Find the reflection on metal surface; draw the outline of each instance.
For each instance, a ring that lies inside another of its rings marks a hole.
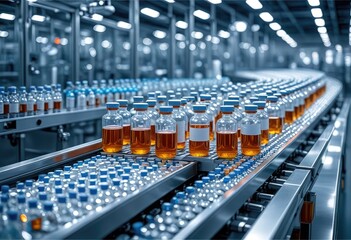
[[[340,146],[330,145],[328,147],[328,152],[333,152],[340,153],[342,149],[341,148]]]

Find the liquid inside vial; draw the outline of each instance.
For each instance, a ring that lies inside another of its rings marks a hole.
[[[238,139],[237,132],[231,132],[223,131],[221,132],[217,132],[216,135],[216,143],[217,153],[218,157],[223,158],[235,158],[237,155],[238,143]]]
[[[177,146],[177,137],[176,132],[158,132],[160,133],[156,133],[156,141],[155,152],[157,157],[163,159],[171,159],[175,157],[176,156]]]
[[[265,145],[268,144],[269,140],[269,130],[261,130],[261,145]]]
[[[55,110],[60,110],[61,108],[61,102],[60,101],[56,101],[55,103],[54,101],[54,107],[53,105],[54,109]]]
[[[102,135],[102,147],[103,151],[109,153],[113,153],[118,152],[122,150],[123,142],[123,132],[122,127],[116,126],[106,126],[101,130],[103,130]]]
[[[261,145],[261,135],[249,135],[241,134],[241,150],[243,155],[250,156],[254,156],[260,153],[261,149],[260,147]]]
[[[200,157],[208,156],[209,152],[209,148],[210,144],[209,137],[210,132],[209,131],[209,125],[192,124],[190,127],[190,133],[189,148],[189,152],[191,156]]]
[[[211,121],[210,124],[210,141],[213,141],[214,139],[214,130],[213,121]]]
[[[23,113],[27,112],[27,104],[20,104],[19,109],[20,112]]]
[[[131,152],[134,154],[142,155],[150,152],[151,140],[151,132],[150,128],[139,128],[135,129],[132,129],[131,132]]]
[[[155,129],[155,125],[151,125],[151,146],[154,146],[156,142],[156,136]]]
[[[130,137],[131,129],[129,124],[127,125],[123,125],[123,145],[129,145],[130,143]]]
[[[269,134],[280,134],[282,131],[282,119],[278,117],[270,117],[269,120]]]
[[[292,111],[286,111],[285,114],[285,122],[288,124],[292,124],[294,121],[294,112]]]
[[[297,120],[300,116],[300,113],[298,105],[297,107],[294,107],[295,120],[296,118]]]

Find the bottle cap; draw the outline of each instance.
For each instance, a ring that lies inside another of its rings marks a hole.
[[[17,202],[20,204],[26,203],[25,202],[26,199],[24,195],[18,195],[17,198]]]
[[[223,105],[221,106],[220,107],[220,111],[222,112],[226,112],[230,113],[234,111],[234,108],[232,104],[232,106],[228,105]]]
[[[228,100],[235,100],[239,101],[240,99],[240,97],[236,95],[230,95],[229,97],[228,95]]]
[[[106,102],[106,107],[109,109],[118,109],[119,107],[119,103],[117,102],[108,102],[107,104]]]
[[[264,93],[259,94],[257,95],[259,100],[261,101],[265,101],[267,99],[267,95]]]
[[[273,102],[277,102],[278,101],[278,97],[274,96],[269,96],[268,95],[267,100]]]
[[[167,96],[163,95],[159,95],[161,96],[157,96],[157,100],[158,102],[162,101],[166,101],[167,100]]]
[[[188,96],[184,97],[187,101],[188,102],[194,102],[195,101],[195,97],[193,96]]]
[[[28,200],[28,204],[29,208],[37,208],[38,203],[37,199],[33,198],[32,198]]]
[[[186,189],[186,193],[190,194],[195,192],[195,188],[190,186],[186,187],[185,191]]]
[[[17,189],[21,189],[20,190],[24,189],[24,183],[18,183],[17,185]]]
[[[211,97],[216,98],[217,98],[218,95],[217,92],[212,92],[210,93]]]
[[[206,105],[194,105],[193,108],[194,111],[206,111],[207,107]]]
[[[178,106],[179,107],[181,103],[181,100],[177,99],[171,99],[173,100],[169,100],[168,104],[171,106],[176,106],[177,107]]]
[[[79,196],[79,200],[82,202],[87,202],[88,200],[88,195],[83,193],[84,194],[80,194]]]
[[[257,105],[245,105],[245,111],[257,111],[258,108]]]
[[[133,105],[134,109],[138,109],[145,110],[148,108],[148,104],[146,103],[134,103]]]
[[[166,203],[163,203],[162,208],[163,211],[171,211],[173,208],[172,204],[168,202],[164,202]]]
[[[70,191],[69,192],[69,198],[72,199],[76,199],[77,197],[77,192],[76,192],[72,190]]]
[[[8,193],[10,188],[9,185],[2,185],[1,188],[1,193],[4,194],[4,193]]]
[[[89,193],[92,195],[96,195],[98,190],[96,186],[89,186]]]
[[[38,92],[40,92],[44,90],[43,86],[38,86],[37,89]]]
[[[154,107],[156,105],[157,101],[155,100],[147,100],[146,103],[147,103],[149,107]]]
[[[171,113],[173,110],[174,109],[170,106],[161,106],[159,110],[160,110],[160,113]]]
[[[128,105],[128,100],[121,99],[116,101],[119,103],[120,107],[127,107]]]
[[[239,106],[239,100],[224,100],[223,103],[224,105],[235,106]]]
[[[198,95],[198,92],[192,92],[191,91],[190,96],[195,97],[199,96]]]
[[[26,87],[25,86],[21,86],[20,89],[20,91],[26,91]]]
[[[184,98],[181,99],[181,104],[183,105],[187,103],[187,100]]]
[[[203,184],[204,183],[208,183],[210,180],[210,178],[205,176],[206,177],[202,177]]]
[[[245,97],[246,95],[246,91],[240,91],[240,97]]]
[[[86,189],[86,186],[84,184],[80,184],[78,187],[78,192],[80,193],[84,193]]]
[[[156,98],[155,92],[149,92],[147,95],[150,100],[151,98],[154,99]]]
[[[105,174],[104,176],[100,176],[100,182],[105,182],[103,183],[107,182],[108,178]]]
[[[146,170],[142,170],[141,169],[140,174],[142,177],[146,177],[148,173]]]
[[[207,94],[201,94],[200,97],[201,100],[211,100],[211,95]]]
[[[16,221],[18,218],[18,212],[15,210],[12,209],[7,212],[8,219],[12,221]]]
[[[8,92],[11,93],[15,93],[16,91],[16,87],[15,86],[12,86],[8,87]]]
[[[45,201],[44,204],[44,210],[47,211],[52,211],[53,209],[53,203],[50,201]]]
[[[275,96],[279,98],[282,97],[282,94],[280,93],[274,93],[274,97]]]
[[[185,193],[183,192],[178,192],[176,195],[177,198],[180,199],[184,199],[185,197]]]
[[[67,200],[65,195],[61,194],[57,195],[58,202],[61,203],[66,203]]]
[[[101,185],[100,186],[101,190],[108,190],[109,186],[108,183],[104,182],[99,184]]]
[[[58,194],[62,194],[63,192],[63,191],[62,187],[55,187],[55,193]]]
[[[224,184],[225,183],[228,183],[231,179],[229,176],[225,176],[223,179]]]
[[[136,222],[132,224],[133,231],[134,231],[137,236],[140,232],[140,230],[143,226],[143,223],[141,222]]]
[[[266,102],[264,101],[256,101],[254,102],[253,103],[253,104],[258,106],[258,108],[264,108],[266,104]]]
[[[198,188],[202,188],[203,186],[203,181],[199,180],[195,181],[195,187]]]
[[[259,100],[259,98],[257,97],[250,97],[250,102],[252,103]]]
[[[134,96],[133,98],[133,102],[136,103],[142,103],[144,101],[144,97],[142,96]]]

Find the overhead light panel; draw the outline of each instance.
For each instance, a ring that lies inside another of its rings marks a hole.
[[[318,27],[317,29],[319,33],[327,33],[327,29],[324,27]]]
[[[169,3],[174,3],[176,1],[174,0],[164,0]]]
[[[219,37],[226,39],[230,37],[230,33],[226,31],[222,30],[220,30],[218,34]]]
[[[96,25],[93,27],[94,31],[99,32],[101,33],[106,31],[106,27],[102,25],[98,24],[99,25]]]
[[[15,15],[6,13],[0,13],[0,19],[8,20],[13,21],[15,19]]]
[[[320,1],[318,0],[308,0],[309,5],[313,7],[319,6],[320,5]]]
[[[141,8],[141,13],[150,17],[155,18],[159,17],[160,15],[161,14],[157,11],[153,9],[147,7],[142,9]]]
[[[251,31],[254,32],[256,32],[260,30],[260,26],[257,24],[253,24],[251,27]]]
[[[166,32],[159,30],[155,30],[153,33],[153,34],[156,38],[161,39],[165,38],[167,34],[166,33]]]
[[[322,27],[325,26],[325,22],[324,19],[320,18],[316,19],[315,18],[315,23],[318,27]]]
[[[202,39],[203,37],[203,33],[201,32],[195,31],[194,30],[191,34],[192,37],[196,39]]]
[[[200,10],[195,10],[193,13],[193,15],[199,18],[204,20],[208,20],[210,18],[210,14],[204,11]]]
[[[235,30],[238,32],[245,32],[247,28],[247,23],[243,21],[236,21],[234,24]]]
[[[127,22],[123,21],[118,21],[117,24],[118,27],[125,29],[131,29],[131,24]]]
[[[34,15],[30,18],[34,21],[40,22],[44,22],[45,20],[45,16],[39,15]]]
[[[323,17],[323,14],[321,9],[319,8],[313,8],[312,7],[311,12],[314,18],[319,18]]]
[[[102,21],[103,20],[103,16],[99,14],[96,14],[96,13],[92,15],[91,18],[96,21]]]
[[[275,22],[271,23],[270,22],[269,26],[272,30],[277,31],[281,29],[281,28],[280,24],[279,24]]]
[[[184,35],[180,33],[176,33],[175,35],[175,39],[179,41],[185,41],[185,36]]]
[[[275,33],[280,37],[282,37],[286,35],[288,34],[283,30],[279,30]]]
[[[222,0],[206,0],[209,2],[213,4],[218,4],[222,3]]]
[[[263,7],[259,0],[246,0],[246,4],[250,6],[252,9],[257,10],[262,8]]]
[[[263,21],[268,22],[272,22],[274,20],[271,14],[267,12],[263,12],[259,14],[260,17]]]
[[[176,27],[183,29],[187,29],[188,27],[188,23],[184,21],[177,21],[176,23]]]
[[[9,35],[7,31],[0,31],[0,37],[6,38],[7,36],[8,38],[8,34]]]

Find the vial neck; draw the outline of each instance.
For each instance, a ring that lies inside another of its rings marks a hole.
[[[112,114],[110,115],[115,114],[116,114],[118,110],[119,109],[108,109],[108,114]]]

